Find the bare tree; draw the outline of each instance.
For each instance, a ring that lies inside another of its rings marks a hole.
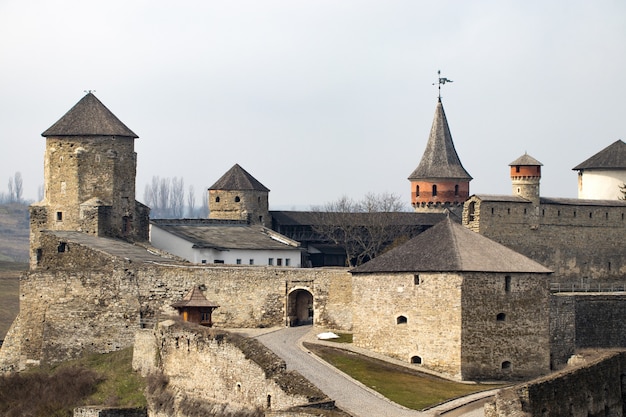
[[[180,179],[175,177],[171,180],[170,195],[170,216],[174,218],[182,218],[184,213],[184,193],[185,195],[184,186],[184,181],[182,177]]]
[[[187,201],[188,213],[189,218],[191,218],[195,217],[195,193],[193,185],[189,185],[187,197]]]
[[[209,216],[209,207],[208,203],[209,193],[208,189],[205,188],[204,192],[203,192],[201,208],[199,215],[202,218],[208,218]]]
[[[8,202],[10,203],[15,201],[15,195],[14,188],[13,177],[9,177],[8,184]]]
[[[158,183],[158,192],[157,196],[158,206],[160,209],[160,217],[168,217],[168,213],[170,205],[170,178],[162,178]]]
[[[314,209],[314,231],[329,241],[345,249],[348,267],[355,266],[375,257],[387,246],[400,237],[407,234],[410,229],[403,223],[400,213],[408,210],[398,195],[387,193],[382,194],[368,194],[362,201],[355,201],[345,196],[334,202],[328,203],[321,209]]]
[[[23,185],[22,176],[20,172],[16,172],[14,176],[13,181],[14,185],[15,201],[19,203],[22,201],[23,187]]]

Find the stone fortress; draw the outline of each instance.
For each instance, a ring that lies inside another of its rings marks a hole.
[[[624,241],[626,202],[615,198],[593,199],[587,186],[584,199],[543,198],[540,193],[541,164],[527,154],[511,163],[512,196],[469,195],[470,176],[460,165],[440,99],[426,149],[419,167],[410,175],[412,203],[417,211],[460,213],[458,222],[453,214],[403,246],[350,271],[345,268],[299,268],[240,265],[195,265],[149,245],[149,208],[135,200],[136,155],[133,148],[136,136],[90,92],[42,135],[46,138],[44,200],[31,206],[31,270],[20,280],[20,311],[0,351],[0,371],[13,371],[72,358],[86,351],[107,352],[134,345],[137,334],[176,314],[172,306],[194,287],[201,288],[206,298],[220,305],[211,318],[216,328],[285,326],[312,309],[314,326],[353,332],[355,344],[461,380],[527,380],[560,368],[578,348],[626,348],[626,249]],[[212,210],[213,215],[225,220],[243,220],[271,225],[266,187],[226,184],[223,190],[211,190],[209,205],[222,204],[223,210]],[[580,166],[579,181],[626,169],[626,144],[618,140],[610,155],[621,157],[621,166]]]

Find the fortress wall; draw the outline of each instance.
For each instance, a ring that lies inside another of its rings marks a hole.
[[[466,205],[463,222],[468,227],[536,261],[553,270],[552,282],[565,284],[624,283],[626,275],[626,259],[624,255],[624,241],[623,237],[626,232],[626,207],[617,206],[613,207],[585,205],[544,204],[534,209],[530,203],[519,203],[507,201],[480,201],[473,198]],[[468,208],[473,200],[475,204],[474,216],[470,216]]]
[[[484,408],[486,417],[568,416],[602,417],[609,416],[623,416],[626,405],[626,352],[605,352],[581,365],[576,367],[572,366],[546,377],[499,391],[493,401],[486,404]]]
[[[198,406],[221,411],[222,415],[235,412],[263,410],[281,415],[280,411],[321,402],[332,408],[332,404],[325,395],[299,374],[286,371],[285,363],[256,340],[245,338],[223,331],[167,321],[161,323],[152,338],[157,355],[144,349],[134,351],[133,363],[144,363],[159,358],[158,369],[166,378],[167,382],[163,388],[170,395],[158,397],[159,393],[148,394],[150,415],[159,416],[174,416],[199,415]],[[163,404],[163,398],[169,399],[170,404]],[[151,356],[147,358],[137,358],[143,354]]]

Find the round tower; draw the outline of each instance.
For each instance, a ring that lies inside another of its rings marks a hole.
[[[518,196],[533,202],[534,205],[539,206],[540,195],[541,163],[526,153],[525,154],[509,164],[513,195]]]
[[[271,219],[269,213],[268,195],[270,190],[262,184],[240,166],[236,164],[228,171],[212,186],[208,190],[209,219],[234,220],[243,220],[253,224],[260,224],[266,227],[271,227]]]

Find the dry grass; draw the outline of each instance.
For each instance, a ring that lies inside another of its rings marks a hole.
[[[28,264],[5,262],[0,262],[0,340],[3,340],[19,310],[19,276],[28,269]]]

